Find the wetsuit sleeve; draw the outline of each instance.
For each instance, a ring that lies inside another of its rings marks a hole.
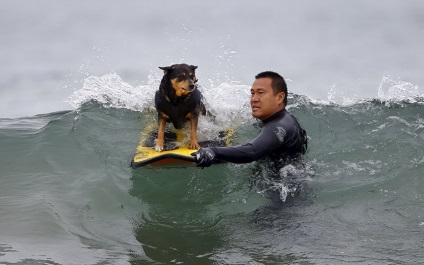
[[[270,152],[280,147],[280,142],[275,134],[270,127],[263,127],[259,135],[248,144],[229,147],[212,147],[216,154],[216,159],[222,160],[233,163],[247,163],[258,160]]]

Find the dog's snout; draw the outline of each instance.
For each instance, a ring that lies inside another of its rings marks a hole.
[[[190,92],[194,90],[196,87],[195,83],[193,79],[189,78],[188,81],[188,91],[190,91]]]
[[[192,83],[190,83],[189,86],[189,91],[193,91],[195,89],[195,85]]]

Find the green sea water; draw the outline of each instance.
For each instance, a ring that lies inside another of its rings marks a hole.
[[[130,163],[144,127],[156,119],[149,92],[134,101],[134,95],[124,97],[126,86],[115,77],[108,76],[109,92],[98,90],[106,87],[100,79],[88,80],[81,91],[77,91],[73,99],[77,103],[76,110],[51,113],[29,117],[0,120],[0,260],[2,264],[352,264],[418,264],[424,262],[421,250],[424,240],[424,213],[422,205],[424,200],[424,100],[418,97],[401,100],[387,99],[373,99],[346,105],[315,101],[303,96],[290,95],[288,109],[309,133],[309,150],[301,160],[293,164],[281,164],[276,169],[257,162],[242,165],[222,164],[203,169],[194,167],[182,168],[131,168]],[[244,144],[257,135],[259,128],[250,115],[247,104],[238,105],[245,97],[230,99],[227,85],[218,89],[215,100],[207,89],[203,90],[214,118],[201,117],[199,136],[208,137],[229,124],[238,132],[235,144]],[[232,85],[240,96],[245,86]],[[121,91],[118,96],[110,91]]]

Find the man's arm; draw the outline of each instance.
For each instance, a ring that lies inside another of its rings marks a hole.
[[[278,148],[281,143],[273,130],[269,127],[263,127],[259,135],[248,144],[229,147],[210,147],[215,153],[215,159],[222,160],[229,162],[236,163],[247,163],[258,160],[270,152]]]

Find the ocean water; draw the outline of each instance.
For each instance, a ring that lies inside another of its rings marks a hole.
[[[359,102],[346,106],[313,100],[305,96],[291,94],[288,107],[308,132],[310,139],[309,151],[299,163],[273,168],[257,163],[243,165],[223,164],[208,168],[134,169],[129,167],[143,127],[156,119],[152,97],[160,79],[152,79],[150,85],[133,88],[115,73],[103,76],[87,78],[81,90],[75,92],[71,99],[77,110],[56,112],[22,118],[0,119],[1,168],[2,184],[0,188],[0,260],[6,264],[348,264],[418,264],[424,261],[422,252],[424,221],[423,201],[424,145],[424,99],[419,97],[396,100],[386,96],[383,84],[381,98]],[[224,84],[212,90],[199,86],[207,100],[207,106],[216,117],[201,117],[199,136],[210,138],[229,123],[237,132],[236,143],[246,143],[259,132],[255,122],[250,116],[247,105],[238,101],[248,102],[249,85]],[[398,90],[402,84],[391,84],[387,91]],[[240,98],[231,97],[235,90]]]
[[[208,3],[196,1],[170,2],[126,1],[113,2],[93,1],[70,1],[1,1],[0,18],[1,41],[0,95],[0,264],[419,264],[424,263],[422,248],[424,241],[424,127],[423,58],[422,45],[424,38],[423,1],[363,1],[345,2],[326,0],[314,3],[307,1],[216,1]],[[144,127],[156,120],[153,98],[162,74],[157,67],[180,62],[198,65],[199,88],[204,95],[207,108],[214,117],[202,116],[199,122],[199,140],[209,140],[224,128],[234,128],[238,134],[234,144],[245,144],[258,134],[257,121],[250,116],[249,91],[254,75],[263,70],[275,70],[287,78],[290,93],[288,109],[309,133],[309,151],[297,163],[272,166],[259,163],[215,165],[209,168],[131,168],[130,163]]]

